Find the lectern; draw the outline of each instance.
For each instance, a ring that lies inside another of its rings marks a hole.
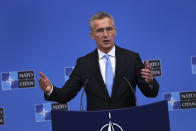
[[[137,107],[129,108],[115,110],[95,111],[87,111],[83,112],[77,111],[59,111],[55,110],[51,111],[52,123],[52,127],[53,131],[170,131],[169,120],[168,110],[168,106],[166,101],[163,101],[155,103]]]

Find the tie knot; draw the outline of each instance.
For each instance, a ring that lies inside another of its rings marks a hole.
[[[109,54],[105,54],[105,57],[108,61],[109,59]]]

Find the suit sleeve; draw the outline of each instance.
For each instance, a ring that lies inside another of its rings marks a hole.
[[[145,64],[143,64],[139,55],[137,55],[137,60],[136,64],[137,62],[136,71],[136,79],[138,86],[144,95],[148,97],[156,97],[158,93],[159,89],[159,85],[156,79],[154,78],[153,77],[153,82],[149,84],[145,82],[145,81],[141,74],[141,69],[146,67],[143,65]]]
[[[51,101],[53,101],[61,103],[66,103],[76,96],[76,95],[80,90],[83,84],[82,83],[82,79],[80,71],[81,71],[80,68],[80,63],[78,59],[75,67],[68,80],[67,80],[65,84],[62,88],[58,88],[54,86],[53,87],[53,91],[49,96],[45,94],[45,99]]]

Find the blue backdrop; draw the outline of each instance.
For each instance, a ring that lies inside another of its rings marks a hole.
[[[38,72],[42,71],[50,78],[54,85],[61,87],[64,83],[64,67],[70,67],[74,66],[77,58],[83,56],[96,48],[96,42],[90,39],[89,32],[88,22],[91,16],[99,11],[105,11],[113,15],[116,23],[117,31],[117,35],[115,41],[119,46],[138,52],[143,60],[154,59],[160,59],[162,68],[162,76],[157,78],[160,84],[160,92],[156,98],[148,98],[142,95],[139,89],[137,95],[139,105],[142,105],[163,100],[163,93],[168,92],[195,91],[195,85],[196,75],[192,74],[191,63],[191,56],[196,56],[196,0],[166,0],[162,1],[154,0],[129,0],[125,1],[103,0],[96,1],[88,0],[55,0],[0,0],[0,72],[5,72],[29,70],[35,70],[36,80],[40,77]],[[36,88],[22,89],[7,91],[0,90],[0,107],[4,107],[5,125],[0,126],[0,131],[11,131],[15,130],[26,131],[43,131],[51,130],[51,122],[41,122],[39,123],[35,121],[35,104],[48,103],[44,98],[43,94],[36,81]],[[188,109],[184,110],[171,111],[170,114],[171,131],[195,131],[196,109]],[[74,100],[69,103],[69,110],[79,110],[79,105],[80,93]]]

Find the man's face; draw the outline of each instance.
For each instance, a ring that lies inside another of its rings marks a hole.
[[[90,33],[91,38],[95,40],[96,40],[97,45],[98,49],[99,49],[104,52],[107,53],[113,48],[114,44],[114,38],[116,34],[116,29],[112,23],[112,20],[110,18],[106,17],[102,19],[95,19],[94,22],[92,31]]]

